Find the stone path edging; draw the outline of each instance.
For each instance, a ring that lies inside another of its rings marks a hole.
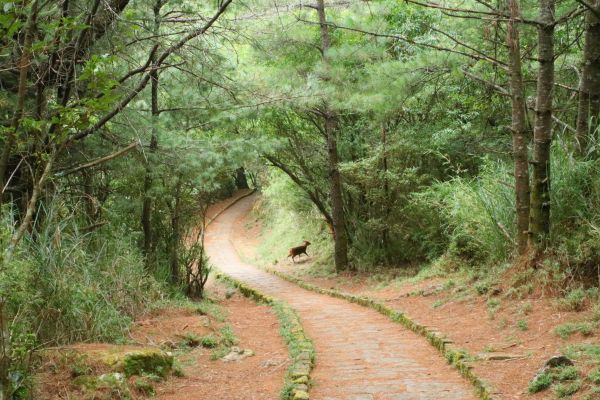
[[[309,390],[311,381],[310,378],[310,373],[314,364],[315,351],[311,340],[306,336],[297,313],[289,306],[284,303],[262,293],[225,274],[220,272],[215,274],[216,278],[221,280],[237,288],[243,295],[256,301],[265,303],[275,309],[282,329],[281,333],[287,345],[292,364],[288,370],[286,378],[286,387],[291,387],[291,393],[282,393],[282,400],[310,400]]]
[[[464,358],[470,357],[465,351],[454,346],[452,341],[446,337],[443,333],[432,330],[422,325],[411,319],[403,312],[395,310],[380,302],[368,297],[362,297],[331,289],[325,289],[306,282],[300,279],[270,268],[264,268],[264,270],[277,276],[287,281],[295,284],[307,290],[352,302],[372,309],[386,316],[391,320],[426,338],[430,344],[436,348],[446,359],[448,363],[457,369],[463,377],[467,379],[475,388],[480,399],[483,400],[493,400],[490,389],[487,386],[472,370],[472,366],[468,365]]]

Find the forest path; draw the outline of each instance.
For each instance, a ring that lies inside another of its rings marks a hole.
[[[298,312],[306,332],[313,341],[316,352],[316,364],[312,374],[314,386],[311,390],[311,398],[318,400],[463,400],[476,399],[473,389],[440,355],[425,339],[409,331],[373,310],[342,300],[308,291],[246,263],[240,259],[231,241],[232,233],[237,226],[236,222],[250,211],[256,196],[250,196],[239,201],[217,217],[207,230],[206,247],[212,262],[223,272],[269,295],[286,302]]]

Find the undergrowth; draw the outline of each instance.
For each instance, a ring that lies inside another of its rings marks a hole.
[[[332,272],[332,249],[331,238],[326,225],[321,215],[315,211],[310,203],[295,185],[282,175],[274,172],[270,178],[269,185],[263,189],[263,195],[254,211],[263,223],[265,235],[258,249],[258,256],[262,263],[269,265],[285,262],[292,263],[291,259],[287,258],[289,248],[300,245],[305,240],[312,242],[307,251],[313,261],[314,270]],[[306,256],[302,256],[297,262],[304,262]]]
[[[41,347],[67,344],[78,341],[93,341],[116,342],[123,341],[134,318],[149,309],[153,303],[165,297],[165,291],[144,268],[142,257],[133,239],[122,232],[112,230],[98,231],[93,236],[78,230],[76,221],[71,217],[64,217],[59,204],[45,211],[43,223],[38,223],[34,235],[27,235],[18,247],[10,264],[0,271],[0,294],[5,300],[8,313],[11,317],[10,334],[11,342],[12,394],[14,398],[27,398],[31,385],[29,374],[35,350]],[[6,240],[10,232],[5,228],[13,224],[5,221],[2,240]]]

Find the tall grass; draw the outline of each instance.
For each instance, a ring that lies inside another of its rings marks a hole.
[[[415,199],[438,211],[443,216],[445,233],[449,240],[448,253],[473,262],[493,262],[505,259],[510,255],[514,246],[515,217],[514,208],[514,180],[508,165],[502,162],[485,160],[479,175],[472,179],[457,177],[449,181],[437,183],[431,186],[429,190],[415,196]]]
[[[514,180],[512,176],[512,163],[486,160],[478,176],[470,179],[458,177],[446,182],[437,183],[424,193],[414,196],[417,200],[438,210],[443,215],[445,232],[449,240],[446,255],[457,256],[474,264],[490,264],[510,259],[514,249],[515,225],[516,214],[514,207]],[[560,139],[554,142],[551,154],[551,231],[548,256],[557,258],[561,264],[583,269],[580,273],[590,275],[594,273],[594,267],[600,263],[600,171],[600,159],[582,160],[574,157]]]
[[[552,160],[551,217],[552,221],[551,240],[551,251],[558,257],[562,264],[566,264],[573,267],[575,273],[583,276],[600,278],[600,212],[600,159],[577,160],[559,141],[553,147]]]
[[[318,256],[313,267],[323,272],[331,272],[333,267],[332,256],[332,241],[326,224],[322,216],[315,210],[310,202],[302,192],[284,175],[278,171],[272,170],[268,182],[263,189],[263,196],[256,210],[260,215],[264,225],[264,236],[258,250],[259,259],[269,264],[276,263],[287,258],[288,248],[299,245],[306,239],[312,243],[307,252],[313,256]]]
[[[13,261],[0,272],[0,295],[5,299],[11,320],[11,337],[13,365],[16,376],[25,376],[29,365],[31,353],[34,349],[51,345],[60,345],[80,341],[119,341],[125,337],[133,319],[162,297],[162,290],[155,280],[145,272],[141,254],[130,238],[108,227],[88,234],[81,232],[73,216],[64,216],[66,210],[56,202],[43,211],[44,221],[37,224],[33,233],[25,237],[16,251]],[[5,220],[2,227],[6,234],[13,226],[10,221]],[[19,387],[19,382],[14,382],[15,387]]]

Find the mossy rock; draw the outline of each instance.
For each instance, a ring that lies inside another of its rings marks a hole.
[[[295,379],[294,379],[293,383],[298,384],[308,384],[309,381],[308,376],[304,375],[303,375],[299,377]]]
[[[118,366],[120,370],[124,372],[127,377],[134,375],[154,374],[164,378],[170,373],[173,367],[174,357],[169,353],[156,349],[145,350],[129,352],[124,355]]]
[[[294,394],[293,400],[309,400],[310,398],[308,392],[304,391],[295,391]]]

